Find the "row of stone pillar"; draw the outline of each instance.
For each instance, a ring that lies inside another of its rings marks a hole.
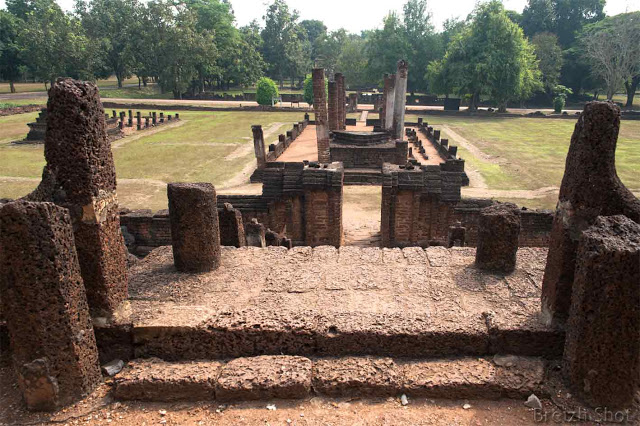
[[[112,118],[116,118],[119,117],[119,121],[118,125],[121,130],[125,127],[133,127],[133,111],[128,109],[127,113],[121,111],[118,116],[116,110],[112,110]],[[165,123],[165,118],[164,113],[160,111],[159,118],[157,112],[150,112],[149,115],[144,117],[145,123],[144,128],[150,127],[150,122],[154,127],[159,123]],[[137,130],[141,130],[143,128],[142,123],[142,115],[140,111],[137,111],[135,117]],[[168,114],[166,118],[167,121],[172,121],[174,116]],[[180,119],[179,113],[175,113],[175,121]],[[109,119],[108,113],[104,118]],[[125,119],[127,120],[125,125]]]

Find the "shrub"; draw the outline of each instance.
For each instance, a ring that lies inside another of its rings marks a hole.
[[[313,105],[314,96],[313,91],[313,82],[312,75],[308,74],[305,79],[303,87],[304,89],[304,101],[310,105]],[[328,79],[325,78],[325,95],[329,96],[328,95]]]
[[[256,99],[259,105],[268,106],[272,106],[272,99],[277,98],[279,94],[277,86],[275,82],[269,78],[263,77],[257,82]]]
[[[554,111],[557,113],[561,113],[565,106],[565,97],[563,96],[556,96],[553,100]]]

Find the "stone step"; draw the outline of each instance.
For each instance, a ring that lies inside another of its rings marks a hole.
[[[180,322],[135,324],[132,331],[135,357],[140,358],[156,357],[170,361],[213,359],[224,359],[263,355],[291,355],[328,357],[356,355],[388,356],[402,358],[429,358],[463,356],[483,356],[507,353],[523,356],[533,356],[554,359],[562,357],[565,333],[562,329],[531,322],[524,323],[478,314],[445,319],[405,314],[344,313],[294,312],[255,309],[220,313],[203,322],[198,322],[198,310],[192,309],[186,310],[196,323]],[[182,311],[165,308],[163,316],[181,319]],[[199,315],[207,317],[207,311],[201,311]]]
[[[173,401],[219,400],[225,401],[285,399],[304,399],[314,394],[332,397],[351,396],[400,396],[455,399],[527,398],[532,392],[544,397],[543,385],[546,363],[540,358],[509,356],[498,356],[491,358],[459,358],[428,360],[402,360],[373,357],[315,358],[294,356],[261,356],[249,358],[237,358],[225,363],[217,361],[166,362],[156,358],[133,360],[115,378],[115,397],[120,400]]]

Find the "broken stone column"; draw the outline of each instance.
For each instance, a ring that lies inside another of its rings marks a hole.
[[[258,222],[255,218],[245,225],[245,234],[247,246],[262,247],[266,247],[266,229],[264,225]]]
[[[405,114],[406,96],[408,73],[408,63],[404,60],[400,60],[397,65],[397,69],[394,92],[395,90],[395,97],[393,109],[393,134],[396,139],[402,139],[403,135]]]
[[[220,242],[216,192],[214,186],[208,183],[169,183],[167,189],[173,253],[176,270],[183,272],[206,272],[218,269],[220,262]]]
[[[265,232],[265,240],[266,246],[281,246],[282,244],[282,238],[279,234],[274,231],[270,230],[272,229],[267,229]]]
[[[396,75],[394,74],[389,75],[385,73],[384,84],[384,98],[385,100],[383,109],[384,115],[384,120],[381,114],[380,119],[383,120],[383,128],[388,131],[393,131],[393,121],[394,113],[395,97],[395,93]]]
[[[111,317],[128,297],[127,253],[120,227],[119,209],[117,200],[115,167],[108,137],[102,104],[101,104],[96,84],[68,79],[59,79],[49,90],[47,130],[45,141],[45,156],[47,164],[43,173],[43,180],[35,191],[26,197],[29,201],[50,201],[69,209],[74,226],[75,244],[91,313],[99,317]]]
[[[349,95],[349,105],[348,112],[354,113],[357,112],[358,104],[358,94],[356,93],[352,93],[350,94]]]
[[[2,205],[0,210],[0,291],[11,344],[11,351],[20,389],[28,408],[35,410],[53,410],[60,406],[76,401],[91,392],[101,381],[96,343],[74,241],[72,220],[67,209],[48,203],[18,201]]]
[[[346,128],[345,121],[346,123],[346,108],[345,103],[346,95],[345,76],[341,73],[336,73],[334,77],[337,85],[337,108],[338,130],[345,130]]]
[[[339,116],[338,97],[338,87],[336,81],[328,81],[328,116],[329,130],[332,131],[339,130],[339,121],[338,114]]]
[[[595,407],[626,408],[631,406],[640,388],[640,225],[626,217],[621,216],[598,217],[593,226],[584,231],[579,241],[576,257],[576,268],[569,316],[566,326],[566,341],[564,355],[564,373],[576,391]]]
[[[456,222],[455,224],[449,227],[448,241],[448,247],[464,247],[466,242],[466,227],[462,226],[461,222]]]
[[[252,130],[254,142],[254,150],[257,161],[257,169],[264,169],[267,161],[266,158],[264,139],[262,127],[261,125],[253,125]]]
[[[615,153],[620,124],[620,109],[615,104],[606,102],[591,102],[586,105],[576,124],[567,156],[565,170],[553,223],[549,250],[542,288],[542,309],[546,322],[557,320],[561,322],[567,318],[571,301],[571,291],[574,279],[575,259],[578,242],[582,232],[594,223],[598,216],[610,216],[622,214],[636,222],[640,222],[640,202],[622,183],[617,175],[615,165]]]
[[[477,246],[475,263],[478,268],[491,271],[508,273],[514,271],[516,263],[516,257],[521,224],[520,213],[516,205],[508,203],[503,203],[483,208],[480,213]]]
[[[225,203],[223,208],[219,212],[219,224],[221,245],[225,246],[242,247],[246,245],[244,226],[241,212],[233,207],[230,203]]]
[[[329,137],[329,127],[327,111],[327,107],[325,83],[324,69],[320,68],[312,69],[314,101],[315,124],[316,128],[317,141],[318,161],[323,162],[330,162]]]

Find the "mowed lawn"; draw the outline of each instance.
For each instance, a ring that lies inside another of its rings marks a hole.
[[[566,156],[576,121],[572,119],[497,118],[440,117],[427,116],[423,120],[437,128],[447,127],[460,136],[464,138],[481,151],[472,153],[457,142],[455,137],[443,129],[443,137],[449,138],[451,144],[459,146],[459,156],[465,159],[469,166],[479,171],[486,183],[489,189],[510,190],[531,190],[560,185],[563,176]],[[634,191],[640,191],[640,121],[622,120],[616,155],[616,162],[618,174],[623,182]],[[417,121],[417,116],[408,116],[407,121]]]
[[[303,113],[219,112],[190,112],[184,111],[180,113],[182,120],[150,130],[135,133],[112,144],[119,185],[118,193],[121,205],[132,208],[150,208],[155,210],[166,207],[166,183],[175,181],[210,182],[219,187],[242,183],[231,180],[255,161],[252,138],[251,125],[261,124],[265,132],[265,144],[274,143],[280,134],[291,128],[293,123],[303,119]],[[45,163],[43,145],[11,145],[11,141],[23,139],[28,131],[27,123],[34,120],[37,113],[0,117],[0,197],[15,198],[26,194],[35,188]]]

